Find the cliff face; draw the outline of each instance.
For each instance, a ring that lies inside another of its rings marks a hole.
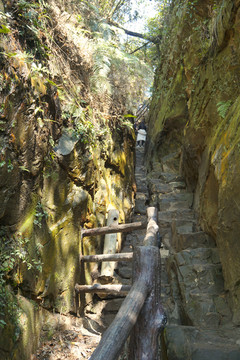
[[[102,49],[103,40],[99,31],[95,33],[86,25],[95,21],[87,4],[81,3],[82,8],[78,8],[78,3],[61,2],[15,1],[4,3],[0,1],[1,21],[0,85],[1,89],[0,128],[0,230],[1,234],[0,253],[4,266],[0,275],[0,329],[1,333],[0,354],[6,358],[29,358],[32,350],[37,345],[41,323],[45,321],[47,315],[38,305],[64,313],[75,311],[74,298],[74,284],[80,280],[79,254],[83,251],[86,255],[101,252],[102,243],[99,238],[95,241],[87,239],[81,244],[81,228],[104,226],[108,210],[113,207],[120,211],[119,221],[124,222],[131,211],[133,199],[133,162],[135,136],[126,115],[132,109],[134,96],[131,92],[134,80],[128,77],[128,72],[134,61],[124,62],[124,56],[118,56],[116,47],[112,47],[112,63],[108,58],[107,48]],[[91,282],[91,266],[87,266],[84,273],[86,284]],[[123,83],[119,80],[117,71],[121,71]],[[142,89],[135,87],[135,92],[143,93],[144,85]],[[108,34],[111,30],[104,28],[104,33]],[[102,74],[107,65],[107,73]],[[122,75],[122,65],[126,71]]]
[[[193,207],[198,211],[201,228],[213,236],[219,249],[225,282],[225,289],[229,292],[233,315],[233,320],[236,324],[240,324],[240,246],[239,235],[240,227],[238,219],[240,214],[240,195],[238,190],[240,181],[239,159],[240,155],[239,110],[240,112],[239,83],[240,0],[218,2],[209,0],[199,1],[177,1],[169,7],[169,13],[166,17],[163,40],[161,47],[161,60],[155,78],[155,90],[150,112],[148,155],[150,169],[161,165],[157,162],[160,155],[175,151],[175,160],[170,162],[169,166],[179,166],[186,179],[189,189],[194,192],[194,200]]]

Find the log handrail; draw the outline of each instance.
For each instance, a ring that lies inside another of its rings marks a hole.
[[[158,334],[164,327],[166,323],[166,316],[160,302],[160,293],[161,281],[160,274],[161,264],[159,247],[157,246],[158,240],[157,209],[150,207],[147,209],[148,219],[148,223],[146,235],[144,241],[144,246],[135,247],[133,258],[133,284],[127,296],[123,302],[115,318],[104,334],[99,344],[90,358],[90,360],[116,360],[120,354],[126,341],[131,333],[130,342],[130,358],[133,360],[156,360],[158,357]]]
[[[150,103],[150,102],[149,98],[146,103],[145,103],[139,108],[137,112],[137,116],[136,120],[138,121],[141,117],[143,117],[148,110],[148,107]]]
[[[157,208],[153,207],[149,207],[147,210],[148,221],[146,234],[143,244],[146,246],[152,245],[150,246],[156,246],[160,247],[160,244],[158,244],[158,235],[159,231],[158,222],[157,218],[158,216]]]
[[[90,358],[90,360],[116,360],[122,350],[122,348],[128,337],[133,327],[136,323],[139,314],[150,290],[150,284],[152,279],[148,278],[146,282],[146,276],[149,275],[148,268],[149,270],[149,265],[147,261],[147,247],[138,247],[133,255],[141,264],[143,268],[142,274],[134,282],[129,293],[123,302],[115,318],[104,334],[100,342]]]

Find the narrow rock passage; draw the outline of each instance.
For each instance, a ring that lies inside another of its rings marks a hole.
[[[234,326],[231,321],[232,315],[228,303],[227,295],[224,289],[223,275],[217,248],[214,240],[199,227],[196,215],[192,209],[193,201],[193,194],[187,191],[184,180],[169,164],[175,160],[175,152],[160,159],[161,171],[153,171],[148,174],[149,200],[150,205],[157,206],[159,210],[158,215],[159,226],[162,237],[161,255],[162,259],[162,302],[168,317],[168,323],[163,336],[163,340],[165,344],[162,358],[170,360],[235,360],[240,359],[240,329]]]
[[[176,153],[170,154],[159,160],[159,166],[147,174],[144,164],[144,148],[136,148],[136,164],[135,169],[136,189],[135,206],[131,222],[146,220],[146,210],[148,206],[155,206],[159,209],[158,214],[158,221],[162,242],[161,250],[162,268],[161,276],[162,282],[162,296],[161,300],[168,317],[168,323],[162,339],[165,344],[162,351],[162,360],[235,360],[240,359],[240,329],[234,327],[231,321],[231,313],[229,309],[227,295],[224,291],[222,271],[217,249],[214,240],[200,229],[196,215],[192,209],[193,199],[193,194],[187,191],[184,180],[170,163],[176,161]],[[113,297],[101,299],[95,296],[95,300],[86,306],[86,319],[71,318],[63,319],[59,322],[59,330],[42,347],[35,358],[43,360],[47,359],[56,360],[63,357],[68,360],[83,359],[89,359],[91,355],[101,338],[101,334],[109,325],[117,313],[124,298],[120,297]],[[142,245],[146,230],[139,230],[126,234],[121,252],[132,252],[135,246]],[[114,283],[131,284],[132,266],[129,262],[119,262],[115,274]]]
[[[146,206],[155,206],[159,209],[158,214],[158,223],[162,240],[162,245],[160,250],[162,262],[161,285],[162,296],[161,300],[168,317],[168,323],[162,339],[165,344],[162,351],[162,359],[175,360],[235,360],[240,359],[240,329],[232,323],[232,315],[229,307],[227,294],[224,290],[224,283],[221,264],[215,241],[207,234],[202,231],[198,223],[197,215],[193,210],[193,194],[187,191],[184,179],[176,170],[177,153],[171,153],[160,159],[158,170],[154,169],[147,174],[144,164],[144,149],[136,148],[136,162],[135,175],[137,188],[134,213],[132,220],[137,221],[146,216]],[[145,231],[138,231],[127,235],[124,252],[137,245],[141,245],[145,235]],[[129,265],[122,265],[122,275],[131,273]]]

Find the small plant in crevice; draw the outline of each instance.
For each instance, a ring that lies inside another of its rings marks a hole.
[[[42,221],[43,219],[47,219],[48,215],[48,213],[44,210],[42,205],[41,202],[38,202],[36,206],[35,215],[35,217],[33,223],[40,228],[42,227]]]
[[[227,113],[229,109],[232,104],[232,102],[233,101],[229,100],[225,102],[222,101],[217,103],[217,109],[218,113],[223,119],[225,118]]]
[[[124,115],[124,117],[119,119],[118,125],[119,129],[124,128],[130,130],[134,129],[133,128],[133,124],[129,118],[133,118],[136,117],[129,114],[128,115]]]
[[[5,327],[9,323],[15,326],[15,337],[17,338],[19,334],[19,327],[18,320],[20,313],[19,305],[18,305],[16,297],[14,295],[14,289],[16,290],[22,281],[22,276],[20,268],[24,264],[26,267],[27,271],[32,270],[40,272],[42,271],[42,263],[40,259],[40,249],[41,245],[34,245],[34,258],[30,252],[30,239],[24,237],[21,233],[13,234],[9,234],[6,227],[2,226],[0,229],[0,261],[1,265],[0,270],[0,329]]]

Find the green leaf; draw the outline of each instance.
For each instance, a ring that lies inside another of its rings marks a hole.
[[[19,166],[19,168],[23,171],[29,172],[31,171],[26,168],[27,167],[21,166]]]
[[[125,117],[123,118],[135,118],[137,117],[131,114],[127,114],[123,116]]]
[[[57,87],[57,84],[51,80],[47,78],[46,81],[50,84]]]
[[[6,322],[4,320],[0,319],[0,328],[3,328],[6,324]]]
[[[11,32],[11,30],[6,26],[2,24],[1,25],[2,28],[0,29],[0,33],[6,34]]]

